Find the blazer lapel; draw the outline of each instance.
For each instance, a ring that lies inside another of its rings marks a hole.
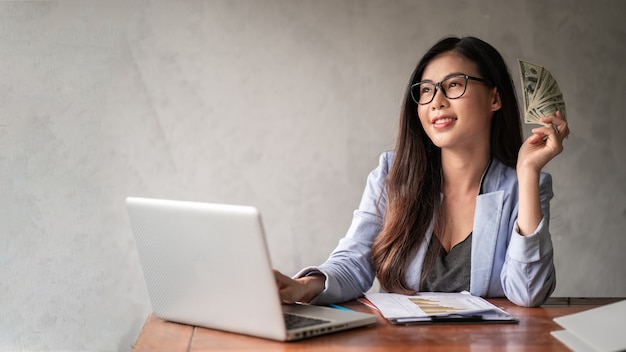
[[[482,194],[477,197],[472,238],[470,293],[474,295],[485,296],[488,291],[495,253],[499,225],[502,213],[504,194],[503,190],[489,193]]]

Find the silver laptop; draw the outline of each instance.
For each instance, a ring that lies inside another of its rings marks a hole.
[[[154,313],[157,317],[170,321],[282,341],[294,340],[372,324],[378,320],[376,315],[313,305],[282,305],[279,297],[266,244],[260,214],[256,207],[128,197],[126,201],[129,216]]]

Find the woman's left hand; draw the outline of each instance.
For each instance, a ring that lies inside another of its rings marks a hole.
[[[567,123],[558,110],[555,115],[544,116],[541,120],[546,125],[532,129],[532,134],[528,137],[519,150],[517,167],[527,167],[539,171],[551,160],[557,155],[561,153],[563,149],[563,141],[570,133]]]

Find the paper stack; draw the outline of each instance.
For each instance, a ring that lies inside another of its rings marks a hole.
[[[581,312],[560,317],[554,319],[558,324],[565,328],[565,330],[553,331],[551,334],[571,349],[575,351],[597,351],[601,352],[626,351],[626,299],[622,301]]]

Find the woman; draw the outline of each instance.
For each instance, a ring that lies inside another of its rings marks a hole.
[[[560,112],[543,118],[544,126],[533,129],[531,136],[522,143],[521,123],[513,83],[503,58],[490,44],[473,37],[443,39],[432,47],[417,65],[406,93],[395,150],[381,155],[379,166],[370,173],[365,191],[348,232],[326,262],[318,267],[305,268],[292,279],[275,271],[278,288],[283,302],[307,302],[325,304],[354,299],[369,289],[377,276],[384,291],[411,294],[421,291],[458,292],[466,290],[475,295],[486,297],[504,297],[521,306],[536,306],[542,304],[554,290],[555,280],[552,245],[549,230],[549,202],[553,195],[550,175],[541,171],[548,162],[562,151],[563,140],[570,132]]]

